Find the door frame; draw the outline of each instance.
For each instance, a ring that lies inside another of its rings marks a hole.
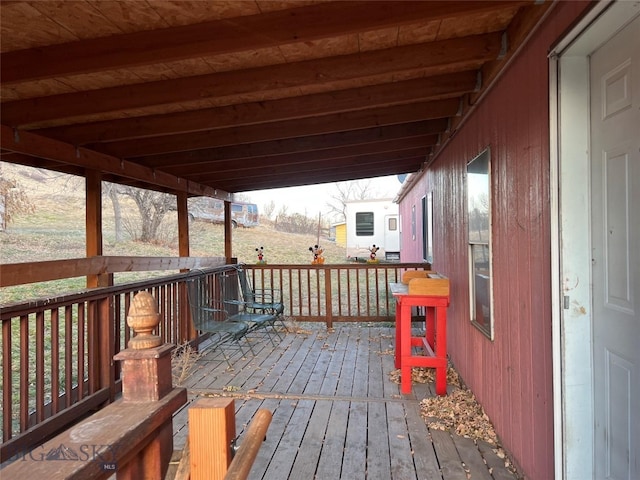
[[[639,2],[612,2],[603,0],[597,3],[554,47],[549,56],[550,141],[551,233],[553,369],[555,479],[580,480],[594,478],[594,430],[592,328],[591,250],[590,160],[589,54],[608,40],[640,12]]]

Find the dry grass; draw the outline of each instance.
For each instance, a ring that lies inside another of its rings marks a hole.
[[[173,386],[181,386],[186,379],[191,375],[197,361],[202,357],[202,353],[193,348],[188,342],[178,346],[173,350],[171,358],[172,374]]]
[[[36,208],[34,213],[17,217],[5,232],[0,232],[0,263],[16,263],[85,257],[85,229],[84,182],[82,178],[0,162],[0,174],[17,180],[28,193],[29,198]],[[346,258],[346,250],[322,237],[318,240],[317,236],[285,233],[276,231],[268,220],[261,219],[262,225],[254,228],[237,228],[232,233],[232,243],[233,255],[241,262],[252,264],[258,261],[256,248],[264,247],[265,260],[270,264],[310,264],[314,258],[308,247],[319,243],[325,250],[324,255],[327,263],[343,263]],[[103,203],[103,255],[146,256],[178,256],[178,249],[175,239],[176,235],[167,233],[165,240],[156,244],[142,243],[126,239],[116,243],[112,205],[107,199]],[[0,289],[0,304],[16,301],[59,294],[84,288],[84,278],[64,280]],[[190,256],[224,256],[224,226],[200,222],[192,222],[190,226]],[[147,272],[115,274],[115,282],[120,283],[151,275]],[[177,232],[177,221],[175,212],[168,215],[162,228],[165,232]],[[135,206],[123,199],[124,215],[138,215]],[[164,272],[156,274],[170,274],[174,272]]]

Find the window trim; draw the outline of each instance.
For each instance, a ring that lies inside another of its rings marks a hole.
[[[493,292],[492,243],[492,216],[491,208],[493,191],[492,186],[491,163],[491,147],[487,147],[468,162],[465,179],[467,227],[467,251],[469,266],[469,296],[470,318],[471,323],[475,327],[490,340],[494,341],[495,322]],[[479,164],[473,165],[477,161],[486,161],[486,180],[487,184],[486,215],[486,224],[482,226],[482,219],[476,219],[474,223],[471,219],[470,175],[474,173],[472,169],[477,168]],[[486,271],[480,272],[474,264],[474,250],[479,246],[488,250],[488,274],[487,285],[482,288],[485,293],[484,298],[489,304],[482,303],[481,305],[488,307],[488,321],[479,321],[477,308],[479,304],[478,291],[478,275],[486,276]],[[472,239],[472,223],[473,229],[477,229],[479,239]],[[482,238],[482,228],[486,228],[488,239]],[[481,222],[479,227],[477,221]]]

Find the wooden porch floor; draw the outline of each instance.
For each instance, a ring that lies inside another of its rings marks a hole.
[[[266,337],[253,342],[255,356],[242,357],[238,354],[232,358],[233,370],[229,369],[219,352],[211,351],[200,358],[184,384],[189,393],[189,405],[201,396],[234,396],[236,412],[236,429],[241,444],[243,431],[259,408],[269,409],[274,417],[250,475],[250,479],[389,480],[435,479],[450,480],[513,480],[518,478],[507,469],[490,445],[436,430],[429,430],[420,415],[420,399],[434,395],[432,384],[415,384],[411,395],[400,395],[400,386],[390,380],[390,372],[395,370],[393,352],[394,332],[392,328],[342,325],[328,331],[323,324],[313,325],[306,324],[295,333],[288,333],[275,349]],[[183,448],[188,432],[188,404],[174,417],[174,444],[176,452]]]

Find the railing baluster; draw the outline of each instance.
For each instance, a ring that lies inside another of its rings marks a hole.
[[[12,359],[12,334],[10,321],[2,321],[2,362],[3,367],[2,371],[3,375],[3,442],[12,438],[13,424],[13,383],[12,368],[13,364]]]
[[[85,303],[80,303],[77,310],[78,322],[77,356],[76,370],[77,378],[77,401],[84,399],[85,383],[84,379],[85,371]]]
[[[29,376],[30,372],[29,351],[29,314],[20,317],[20,403],[20,430],[23,431],[28,428],[29,416]]]
[[[65,379],[65,406],[70,407],[73,402],[72,398],[73,384],[73,305],[65,305],[65,340],[64,338],[65,361],[64,373]]]
[[[59,340],[59,308],[57,307],[51,310],[51,415],[56,414],[59,410],[59,401],[60,393],[59,378],[60,368],[59,363],[60,359]]]
[[[44,419],[44,415],[43,411],[44,407],[44,351],[44,312],[41,311],[36,314],[36,320],[35,324],[36,328],[35,351],[35,401],[36,423],[40,422]]]

